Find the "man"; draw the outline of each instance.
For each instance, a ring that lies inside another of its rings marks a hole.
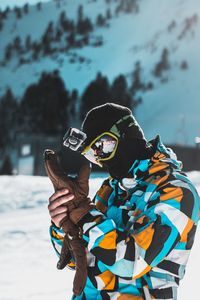
[[[82,125],[82,132],[72,128],[66,136],[64,144],[74,150],[78,151],[93,163],[106,166],[110,175],[103,183],[93,201],[96,207],[83,214],[76,224],[81,228],[87,254],[88,275],[86,284],[81,294],[72,299],[104,299],[124,299],[177,299],[177,290],[180,279],[184,277],[185,268],[193,243],[199,215],[199,195],[185,173],[181,171],[182,163],[178,161],[174,152],[162,144],[159,135],[148,143],[141,128],[128,108],[108,102],[89,111]],[[50,231],[54,247],[59,255],[64,233],[61,227],[62,221],[67,215],[66,204],[73,200],[74,195],[65,188],[54,193],[50,198],[49,208],[52,224]],[[67,265],[72,266],[73,260]]]

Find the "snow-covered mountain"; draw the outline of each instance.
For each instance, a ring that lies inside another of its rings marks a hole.
[[[89,82],[95,78],[98,71],[105,75],[112,81],[118,74],[125,74],[130,84],[136,63],[140,61],[140,71],[142,80],[145,84],[150,82],[153,88],[148,90],[142,89],[137,92],[137,97],[142,97],[142,103],[137,107],[136,116],[143,128],[148,139],[153,138],[156,133],[160,133],[164,143],[176,143],[194,145],[194,137],[200,135],[200,105],[199,96],[200,62],[199,58],[200,48],[200,4],[198,0],[170,0],[166,1],[154,0],[149,1],[145,0],[138,1],[94,0],[83,1],[79,0],[56,0],[43,3],[41,8],[37,5],[29,6],[28,12],[23,8],[20,16],[16,10],[8,12],[6,18],[1,19],[2,27],[0,34],[0,59],[1,63],[0,74],[0,94],[4,93],[8,85],[19,98],[30,84],[37,81],[43,71],[50,71],[58,69],[68,89],[78,89],[81,94]],[[92,31],[88,29],[87,35],[81,34],[76,34],[74,47],[69,47],[69,39],[74,38],[66,31],[60,35],[59,30],[60,15],[64,10],[66,19],[77,24],[81,14],[83,19],[88,17],[93,27]],[[48,26],[50,25],[48,33],[53,36],[50,54],[44,56],[44,50],[37,45],[43,38]],[[13,51],[11,57],[5,62],[5,50],[8,44],[18,46],[18,52]],[[29,48],[27,38],[28,34],[36,50],[36,56]],[[162,69],[161,58],[164,49],[168,50],[165,58],[167,64]],[[103,16],[103,20],[98,18],[99,15]],[[80,5],[84,5],[81,13]],[[20,42],[15,39],[20,36]]]

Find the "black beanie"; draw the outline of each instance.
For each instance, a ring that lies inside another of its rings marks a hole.
[[[131,116],[131,121],[133,124],[131,127],[131,135],[136,138],[145,140],[144,134],[141,128],[134,117],[133,117],[132,113],[130,109],[124,106],[119,105],[114,103],[107,103],[102,105],[101,105],[94,108],[89,111],[86,116],[82,124],[82,129],[87,135],[87,142],[86,140],[87,145],[94,139],[99,135],[103,133],[104,132],[109,131],[114,124],[118,121],[125,116]]]

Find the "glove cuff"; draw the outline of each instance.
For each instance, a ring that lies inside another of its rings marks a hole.
[[[79,206],[79,207],[74,209],[69,215],[70,220],[75,224],[79,224],[78,223],[91,209],[95,208],[95,206],[91,201],[88,197],[87,202],[82,202]]]
[[[76,226],[75,225],[69,218],[67,215],[61,222],[60,225],[62,229],[67,235],[72,236],[79,236],[79,228]]]

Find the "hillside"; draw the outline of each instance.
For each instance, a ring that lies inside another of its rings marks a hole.
[[[158,131],[165,143],[177,143],[189,145],[194,145],[194,137],[199,136],[200,121],[199,114],[200,110],[199,91],[200,62],[198,58],[200,49],[199,39],[200,31],[200,4],[198,0],[173,0],[161,2],[157,0],[126,1],[104,0],[97,0],[85,1],[81,13],[80,6],[83,2],[79,0],[55,0],[41,4],[41,8],[36,5],[28,6],[28,14],[24,8],[19,18],[19,11],[11,10],[2,21],[0,55],[1,68],[0,73],[0,94],[4,93],[6,88],[10,86],[14,94],[20,98],[23,94],[28,85],[38,80],[42,72],[58,69],[68,89],[78,89],[81,94],[90,81],[94,79],[99,71],[108,77],[110,81],[120,74],[125,74],[131,87],[133,81],[134,71],[139,69],[140,85],[137,91],[137,98],[142,97],[141,105],[137,107],[136,115],[144,129],[148,139],[153,138]],[[78,32],[78,21],[89,19],[85,33]],[[5,60],[5,50],[9,43],[13,49],[8,55],[9,59]],[[51,36],[51,42],[48,49],[40,45],[42,39],[47,46],[49,36]],[[60,23],[66,29],[59,33]],[[64,19],[60,17],[62,12],[65,12]],[[75,37],[71,34],[75,27]],[[146,88],[150,82],[152,88]],[[27,39],[30,34],[31,43]]]

